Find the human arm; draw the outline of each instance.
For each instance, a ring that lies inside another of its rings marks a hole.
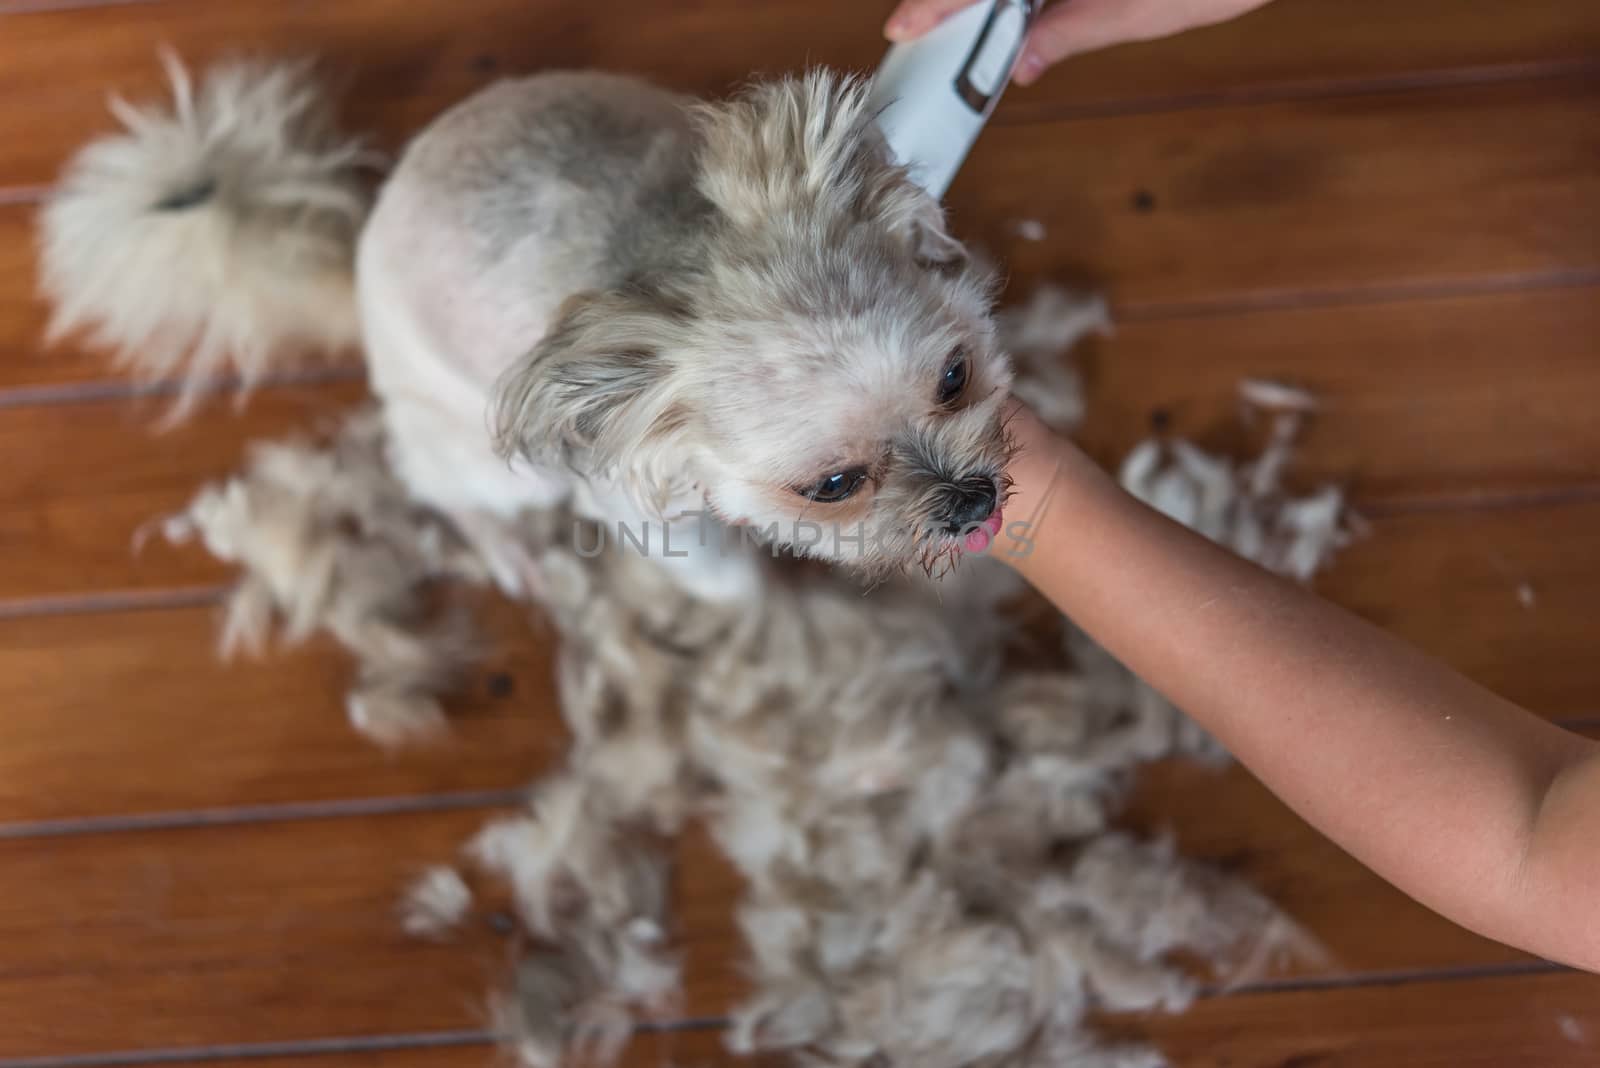
[[[1499,698],[1383,631],[1218,547],[1132,498],[1072,444],[1053,435],[1020,406],[1012,423],[1022,449],[1009,471],[1016,485],[1006,507],[1008,527],[994,550],[1097,641],[1216,735],[1269,788],[1322,832],[1406,893],[1465,927],[1555,960],[1600,972],[1600,747]]]
[[[1037,20],[1021,55],[1014,77],[1019,84],[1032,84],[1048,67],[1067,57],[1121,43],[1153,39],[1231,19],[1265,4],[1269,0],[1063,0],[1047,7]],[[918,38],[951,14],[969,6],[977,0],[902,0],[886,22],[885,33],[894,42]]]

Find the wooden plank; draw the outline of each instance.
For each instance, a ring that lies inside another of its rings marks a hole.
[[[402,891],[427,864],[454,862],[462,845],[498,810],[478,808],[42,837],[0,838],[0,862],[8,889],[0,913],[0,1060],[273,1042],[302,1042],[483,1029],[487,1024],[486,995],[505,980],[515,953],[507,927],[486,910],[446,944],[419,942],[399,930],[396,909]],[[689,953],[682,1019],[715,1017],[743,987],[729,909],[739,890],[704,835],[690,835],[679,855],[675,932]]]
[[[1144,1017],[1133,1026],[1134,1035],[1153,1038],[1179,1068],[1500,1068],[1517,1065],[1545,1068],[1581,1068],[1595,1064],[1595,1046],[1600,1040],[1600,978],[1569,971],[1540,975],[1512,975],[1336,989],[1251,994],[1202,1000],[1182,1016]]]
[[[0,1058],[450,1031],[482,1027],[481,993],[502,975],[509,949],[482,918],[471,921],[460,941],[441,947],[413,944],[395,929],[395,897],[416,870],[429,863],[450,861],[491,809],[339,817],[100,834],[0,838],[0,864],[10,888],[0,912]],[[1231,865],[1259,883],[1334,951],[1337,959],[1322,980],[1522,964],[1526,958],[1454,927],[1381,886],[1237,771],[1223,775],[1175,766],[1158,770],[1136,799],[1131,822],[1152,828],[1173,824],[1191,854]],[[729,909],[740,893],[738,880],[701,832],[687,835],[678,853],[675,931],[688,957],[685,1019],[723,1013],[746,986]]]
[[[500,977],[506,948],[492,932],[475,923],[465,943],[439,947],[411,944],[395,928],[394,899],[409,873],[428,861],[448,860],[485,815],[471,811],[320,820],[0,842],[0,856],[14,888],[0,917],[7,953],[0,974],[0,1057],[55,1056],[134,1048],[159,1048],[463,1029],[482,1026],[481,993]],[[723,1009],[742,984],[727,908],[736,892],[715,867],[695,866],[692,899],[678,911],[692,966],[686,1015],[703,1016]]]
[[[182,508],[203,483],[236,470],[250,441],[280,438],[349,408],[362,396],[362,386],[276,388],[259,391],[241,413],[224,403],[211,405],[191,423],[162,434],[151,429],[167,403],[158,397],[132,406],[122,401],[0,410],[0,455],[8,459],[0,478],[0,601],[68,594],[213,584],[227,581],[230,572],[195,546],[174,547],[153,536],[136,557],[131,549],[135,535],[146,524]]]
[[[160,3],[106,6],[11,16],[0,40],[0,98],[31,102],[0,117],[0,140],[14,148],[0,164],[0,186],[49,182],[73,146],[105,124],[101,98],[108,88],[147,93],[159,84],[151,57],[165,43],[198,64],[244,48],[266,54],[317,52],[334,70],[352,72],[358,119],[382,130],[389,145],[430,115],[498,75],[558,66],[591,66],[637,72],[679,89],[720,92],[759,71],[791,71],[813,63],[870,71],[885,51],[879,29],[889,4],[817,5],[798,0],[759,4],[716,2],[664,5],[635,0],[604,6],[481,0],[467,7],[442,0],[350,0],[334,6],[307,0],[166,0]],[[1270,9],[1233,24],[1171,40],[1075,59],[1033,89],[1012,94],[999,121],[1018,121],[1068,110],[1158,107],[1204,95],[1339,89],[1399,79],[1501,76],[1590,59],[1600,42],[1600,21],[1584,0],[1536,0],[1509,8],[1492,0],[1416,0],[1401,7],[1378,0],[1281,0]]]
[[[474,1042],[417,1048],[389,1048],[342,1053],[308,1054],[200,1061],[200,1068],[332,1068],[502,1068],[507,1062],[491,1045]],[[733,1064],[744,1068],[783,1068],[789,1062],[776,1056],[747,1058],[732,1056],[723,1043],[721,1026],[715,1022],[635,1035],[615,1068],[708,1068]]]
[[[1372,538],[1347,550],[1317,586],[1321,593],[1448,663],[1489,688],[1550,718],[1592,717],[1600,708],[1600,664],[1593,655],[1594,607],[1600,586],[1600,557],[1593,550],[1600,533],[1600,503],[1593,501],[1485,511],[1424,513],[1386,518],[1373,523]]]
[[[1429,286],[1465,286],[1496,278],[1565,277],[1600,270],[1600,220],[1590,208],[1600,196],[1592,118],[1600,92],[1600,79],[1574,76],[1555,79],[1063,121],[989,129],[956,180],[948,199],[957,232],[992,249],[1015,281],[1073,277],[1106,287],[1126,312],[1145,315],[1253,302],[1286,302],[1324,291],[1388,294]]]
[[[36,296],[35,250],[33,232],[33,204],[0,205],[0,389],[111,377],[106,359],[76,347],[46,351],[42,343],[47,315],[45,304]]]
[[[485,816],[482,810],[0,841],[8,891],[0,912],[0,940],[7,946],[0,968],[0,1058],[474,1028],[484,1025],[483,994],[503,966],[507,949],[487,924],[475,925],[456,944],[438,945],[414,941],[399,931],[396,898],[415,871],[429,862],[448,861]]]
[[[1544,81],[1045,123],[989,131],[950,197],[957,231],[994,251],[1009,266],[1017,293],[1041,279],[1087,280],[1110,291],[1127,321],[1257,302],[1296,303],[1329,291],[1371,297],[1494,284],[1527,285],[1594,279],[1600,268],[1600,224],[1589,207],[1600,198],[1600,174],[1593,169],[1592,115],[1600,93],[1600,79],[1571,77]],[[0,387],[110,377],[102,364],[70,354],[41,358],[33,353],[42,319],[27,265],[27,206],[0,209],[0,242],[11,249],[0,263],[0,352],[13,352]],[[1043,228],[1043,241],[1021,237],[1024,221]],[[1193,320],[1190,335],[1204,336],[1209,320]]]
[[[553,635],[532,625],[527,610],[485,597],[477,612],[487,648],[482,664],[447,705],[453,721],[448,738],[385,755],[349,727],[342,701],[351,676],[351,659],[330,642],[225,664],[214,655],[218,610],[205,606],[0,620],[0,798],[0,830],[19,823],[148,817],[279,804],[310,805],[351,800],[389,799],[401,805],[421,795],[517,789],[562,753],[565,735],[553,694]]]
[[[722,92],[760,70],[793,70],[820,61],[863,69],[877,62],[886,46],[878,32],[884,12],[859,5],[836,5],[821,11],[803,0],[754,5],[730,3],[594,5],[481,0],[469,6],[444,1],[352,0],[332,6],[314,0],[168,0],[158,4],[18,16],[8,19],[0,51],[0,97],[28,96],[35,106],[0,114],[0,139],[23,138],[0,166],[0,187],[50,182],[77,143],[108,126],[103,103],[107,88],[142,97],[162,91],[155,50],[167,44],[197,67],[246,48],[260,55],[316,54],[348,86],[350,128],[374,131],[382,148],[393,150],[438,112],[500,76],[555,67],[593,66],[641,73],[669,86],[705,93]]]
[[[198,547],[170,547],[153,540],[137,558],[129,552],[133,535],[146,521],[180,507],[204,480],[230,472],[251,439],[281,435],[351,400],[353,389],[275,389],[262,392],[240,416],[221,405],[205,409],[193,424],[161,436],[148,436],[128,408],[108,403],[6,411],[0,421],[0,454],[14,458],[0,483],[0,596],[10,600],[92,595],[111,590],[187,588],[225,582],[230,574]],[[1596,666],[1583,647],[1600,576],[1591,547],[1600,523],[1600,504],[1588,503],[1379,517],[1369,540],[1351,549],[1321,587],[1328,595],[1429,649],[1486,684],[1549,715],[1586,715],[1599,711]],[[1363,475],[1394,486],[1422,478],[1430,458],[1409,454],[1373,458]],[[1527,438],[1513,424],[1482,435],[1484,442],[1505,441],[1513,456],[1527,456]],[[1346,452],[1321,461],[1318,451],[1333,435],[1314,431],[1305,448],[1310,467],[1334,470]],[[1365,429],[1405,417],[1374,395]],[[1465,407],[1455,417],[1463,428],[1489,425]],[[1481,388],[1470,394],[1496,408],[1487,370]],[[1403,465],[1384,477],[1379,462],[1423,465],[1402,476]],[[1381,512],[1381,494],[1363,498]]]
[[[8,949],[0,969],[0,1058],[57,1056],[269,1042],[295,1042],[481,1029],[484,991],[502,979],[511,949],[486,916],[473,919],[458,941],[436,946],[412,941],[397,931],[393,906],[400,889],[423,864],[449,860],[489,813],[472,810],[0,841],[0,860],[10,888],[0,915],[0,937]],[[1340,968],[1321,979],[1456,968],[1518,966],[1523,958],[1452,927],[1420,910],[1407,910],[1324,867],[1293,867],[1323,859],[1291,847],[1268,888],[1341,954]],[[689,958],[684,1018],[703,1019],[724,1011],[745,983],[727,910],[739,891],[699,836],[692,836],[680,855],[676,930]],[[1274,852],[1283,846],[1264,833],[1258,809],[1224,799],[1210,817],[1216,827],[1234,825],[1234,839],[1212,831],[1214,850],[1236,855],[1261,843]],[[1195,811],[1206,811],[1215,790],[1187,800]]]
[[[1125,322],[1110,341],[1090,340],[1079,356],[1089,370],[1089,420],[1081,438],[1102,463],[1113,463],[1149,430],[1151,412],[1168,412],[1174,429],[1220,449],[1246,449],[1248,436],[1237,432],[1235,386],[1250,375],[1298,382],[1314,388],[1326,409],[1307,435],[1296,469],[1307,479],[1333,478],[1350,482],[1361,500],[1374,505],[1440,503],[1487,494],[1593,488],[1600,480],[1600,433],[1582,401],[1600,387],[1600,362],[1594,359],[1599,287],[1580,286],[1546,291],[1243,313],[1195,319]],[[324,406],[352,398],[356,389],[264,389],[239,417],[225,401],[212,401],[188,424],[164,435],[150,433],[163,401],[16,408],[0,413],[0,453],[16,458],[0,480],[0,545],[17,549],[0,560],[0,598],[221,579],[219,570],[181,566],[201,559],[151,543],[137,561],[126,550],[133,531],[148,518],[181,505],[203,480],[227,472],[250,438],[286,433]]]
[[[1156,1040],[1176,1068],[1286,1068],[1504,1068],[1508,1065],[1538,1065],[1542,1068],[1582,1068],[1592,1063],[1593,1049],[1600,1036],[1600,979],[1571,972],[1498,976],[1341,989],[1246,994],[1204,999],[1183,1015],[1108,1020],[1114,1032],[1131,1040]],[[490,1051],[481,1045],[242,1061],[206,1061],[206,1068],[272,1068],[289,1063],[299,1068],[484,1068],[490,1063]],[[753,1065],[760,1068],[779,1062],[739,1060],[723,1051],[719,1033],[711,1026],[636,1039],[622,1068],[708,1068],[713,1065]]]
[[[1404,5],[1380,0],[1276,0],[1245,18],[1159,41],[1144,42],[1073,58],[1054,69],[1038,85],[1011,93],[998,121],[1022,121],[1069,111],[1086,112],[1166,107],[1215,98],[1354,90],[1369,85],[1504,76],[1593,59],[1600,46],[1600,20],[1593,8],[1563,0],[1538,0],[1509,7],[1494,0],[1409,0]]]
[[[1261,444],[1239,419],[1238,382],[1255,377],[1307,386],[1322,402],[1294,471],[1304,483],[1331,479],[1349,483],[1362,499],[1394,504],[1600,486],[1600,423],[1577,398],[1600,396],[1600,285],[1536,291],[1261,311],[1196,319],[1136,320],[1118,324],[1114,337],[1088,341],[1078,357],[1089,379],[1089,415],[1077,438],[1102,464],[1113,465],[1150,431],[1153,420],[1219,451],[1240,455]]]
[[[1325,403],[1311,445],[1298,466],[1304,477],[1350,479],[1364,496],[1389,499],[1538,490],[1600,481],[1600,427],[1574,399],[1600,394],[1600,365],[1593,340],[1600,335],[1600,287],[1592,284],[1531,291],[1277,309],[1196,318],[1132,319],[1119,324],[1114,339],[1087,341],[1076,356],[1090,371],[1092,404],[1080,439],[1102,463],[1114,463],[1147,432],[1153,412],[1165,412],[1174,430],[1227,450],[1248,444],[1237,432],[1235,386],[1246,376],[1292,381],[1311,387]],[[70,344],[43,351],[44,308],[33,296],[27,207],[0,207],[0,388],[68,387],[93,382],[113,388],[126,380],[103,356]],[[1009,289],[1006,302],[1024,299],[1024,282]],[[1538,373],[1506,373],[1510,359]]]
[[[263,54],[318,53],[352,78],[355,119],[380,129],[389,146],[439,110],[499,75],[553,67],[592,66],[634,72],[693,93],[718,93],[758,72],[783,72],[816,63],[868,71],[882,58],[884,5],[812,5],[799,0],[743,5],[728,2],[660,5],[641,0],[604,6],[479,0],[468,10],[440,1],[351,0],[331,6],[306,0],[168,0],[157,3],[23,14],[8,19],[0,43],[0,99],[29,99],[30,106],[0,114],[0,140],[14,147],[0,163],[0,186],[48,183],[77,142],[106,125],[101,98],[110,89],[146,94],[159,86],[152,56],[164,44],[199,64],[243,48]],[[1463,72],[1477,77],[1590,59],[1600,41],[1600,20],[1583,0],[1537,0],[1510,10],[1492,0],[1416,0],[1400,9],[1381,0],[1281,0],[1268,11],[1199,34],[1074,60],[1032,90],[1014,93],[1001,117],[1005,123],[1073,109],[1152,107],[1201,94],[1266,93]]]

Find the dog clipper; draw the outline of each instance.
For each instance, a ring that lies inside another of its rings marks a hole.
[[[874,76],[870,98],[880,127],[897,159],[909,169],[911,178],[936,198],[942,198],[1003,92],[1039,6],[1037,0],[985,0],[955,14],[917,40],[893,45]]]

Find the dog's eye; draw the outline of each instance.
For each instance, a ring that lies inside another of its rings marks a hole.
[[[867,471],[863,468],[854,468],[830,475],[809,486],[796,490],[799,494],[811,500],[821,503],[836,503],[851,497],[867,479]]]
[[[963,393],[968,382],[970,361],[964,350],[958,349],[952,358],[939,383],[937,394],[937,403],[942,406],[948,406],[954,403]]]

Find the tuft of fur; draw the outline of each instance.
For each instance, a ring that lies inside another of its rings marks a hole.
[[[1085,400],[1082,376],[1068,360],[1068,352],[1090,333],[1109,337],[1113,329],[1108,307],[1102,295],[1074,291],[1055,285],[1040,285],[1024,304],[1000,310],[996,315],[996,327],[1001,345],[1011,357],[1015,373],[1011,391],[1050,427],[1062,433],[1076,429],[1085,414]]]
[[[1109,830],[1115,809],[1137,767],[1201,742],[1168,704],[1145,700],[1130,681],[1063,668],[1029,672],[1005,668],[1005,649],[989,649],[961,606],[937,604],[923,585],[887,584],[866,598],[836,576],[772,583],[754,607],[709,605],[653,581],[648,563],[618,553],[585,560],[559,541],[544,548],[545,605],[564,637],[563,699],[577,740],[573,761],[544,788],[607,807],[585,821],[543,811],[518,835],[515,859],[501,860],[521,898],[539,904],[529,926],[550,932],[550,888],[566,887],[587,905],[569,905],[566,916],[634,914],[620,864],[616,828],[649,819],[654,830],[671,830],[686,813],[700,813],[750,888],[738,911],[757,989],[735,1012],[729,1043],[737,1053],[783,1052],[808,1065],[962,1068],[995,1063],[1057,1064],[1069,1053],[1091,1063],[1157,1063],[1149,1052],[1098,1048],[1083,1027],[1090,1008],[1180,1010],[1203,981],[1171,959],[1181,952],[1216,962],[1222,974],[1300,949],[1303,936],[1262,897],[1234,879],[1178,857],[1168,841],[1147,842]],[[562,970],[575,1008],[597,997],[582,957]],[[503,851],[514,843],[491,828]]]
[[[401,925],[403,930],[414,937],[438,939],[446,936],[459,926],[472,906],[472,893],[459,872],[451,867],[436,864],[422,873],[406,891],[401,904]]]
[[[428,585],[437,578],[485,582],[486,570],[444,520],[413,505],[386,465],[381,421],[376,410],[364,409],[346,417],[327,444],[301,440],[256,445],[242,473],[203,488],[183,512],[164,521],[164,534],[175,543],[199,539],[215,557],[240,566],[243,574],[229,598],[221,639],[221,652],[260,654],[275,628],[292,645],[324,630],[356,655],[359,676],[346,701],[353,726],[382,745],[395,746],[437,734],[445,724],[434,694],[448,687],[474,657],[475,645],[467,619],[459,612],[432,610]]]
[[[866,80],[818,68],[801,77],[755,83],[731,101],[702,105],[696,111],[702,139],[698,187],[707,200],[741,233],[769,235],[791,229],[834,237],[867,220],[911,242],[918,258],[928,265],[963,265],[968,259],[960,243],[948,234],[939,203],[908,179],[904,168],[893,162],[870,107],[870,85]]]
[[[1315,399],[1305,391],[1258,380],[1247,380],[1240,388],[1241,401],[1254,410],[1267,412],[1272,422],[1268,444],[1257,458],[1243,466],[1207,453],[1187,441],[1152,438],[1138,445],[1124,460],[1118,475],[1125,489],[1148,504],[1250,560],[1302,582],[1309,580],[1329,557],[1360,533],[1362,521],[1348,510],[1341,489],[1331,484],[1303,497],[1286,493],[1280,482],[1308,412],[1315,409]]]
[[[145,381],[176,379],[176,420],[213,378],[231,373],[248,389],[284,359],[345,348],[358,338],[352,281],[354,241],[367,212],[368,195],[361,173],[373,160],[359,143],[340,134],[308,64],[233,62],[210,70],[198,88],[176,57],[165,56],[173,96],[169,105],[133,105],[114,97],[111,107],[125,129],[88,144],[73,158],[40,214],[42,288],[54,305],[51,339],[82,331]]]
[[[467,847],[468,856],[483,870],[500,876],[511,886],[519,917],[540,948],[518,966],[514,989],[490,1002],[497,1033],[526,1068],[555,1068],[569,1052],[584,1062],[613,1063],[632,1032],[637,1014],[665,1014],[677,1004],[682,967],[666,938],[667,858],[650,809],[628,810],[623,795],[601,778],[580,774],[576,767],[539,783],[524,815],[503,818],[487,826]]]

